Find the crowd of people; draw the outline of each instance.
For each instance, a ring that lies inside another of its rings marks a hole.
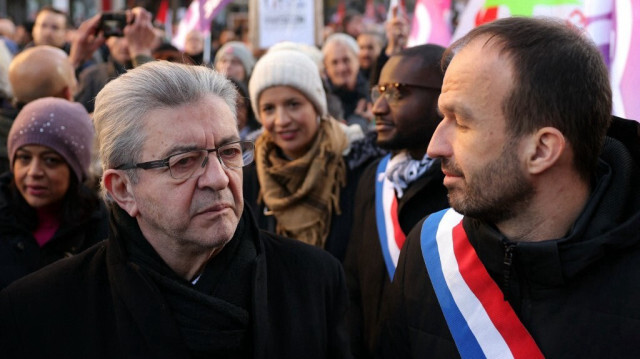
[[[0,26],[0,358],[64,357],[69,358],[317,358],[636,357],[640,352],[640,136],[640,123],[612,116],[612,96],[607,69],[597,48],[577,29],[552,19],[512,17],[479,26],[447,48],[431,44],[407,47],[408,21],[395,7],[384,27],[344,26],[343,31],[327,35],[321,47],[283,41],[258,54],[242,41],[223,41],[208,55],[201,32],[189,32],[183,51],[170,45],[144,8],[128,9],[122,36],[104,36],[100,13],[85,21],[69,36],[67,14],[46,6],[37,13],[30,42],[18,42],[5,18]]]

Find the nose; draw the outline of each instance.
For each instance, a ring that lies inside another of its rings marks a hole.
[[[453,134],[453,127],[450,120],[445,117],[439,124],[433,134],[428,146],[427,151],[427,155],[431,158],[447,158],[452,157],[452,148],[451,143]]]
[[[229,61],[221,61],[220,67],[220,71],[224,74],[226,75],[228,72],[231,65],[231,62]]]
[[[347,61],[339,61],[337,65],[337,68],[338,72],[343,73],[348,71],[349,69],[349,65]]]
[[[275,117],[274,121],[276,126],[276,128],[283,128],[287,126],[291,121],[289,114],[288,114],[283,106],[277,106],[275,112]]]
[[[205,166],[203,174],[198,177],[198,187],[203,189],[206,188],[210,188],[216,191],[221,190],[227,187],[229,183],[229,178],[225,169],[217,156],[217,152],[212,152],[208,154],[203,165]]]
[[[381,94],[378,98],[373,104],[372,111],[375,116],[382,115],[389,113],[389,106],[385,95]]]
[[[34,158],[29,162],[29,167],[27,173],[30,176],[40,176],[44,174],[44,171],[42,167],[42,163],[39,159],[35,158]]]

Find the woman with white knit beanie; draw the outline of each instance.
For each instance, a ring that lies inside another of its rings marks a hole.
[[[350,162],[345,156],[349,151],[353,131],[327,114],[326,96],[317,66],[307,55],[295,50],[268,51],[257,63],[249,83],[251,103],[257,118],[262,124],[264,131],[256,141],[256,155],[255,166],[248,167],[245,173],[245,196],[248,205],[254,207],[260,227],[326,249],[339,259],[343,259],[350,232],[352,209],[352,200],[359,175],[365,163],[352,169],[346,164]],[[359,128],[357,137],[363,137]]]

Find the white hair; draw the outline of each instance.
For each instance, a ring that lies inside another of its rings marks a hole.
[[[207,67],[180,64],[163,61],[154,61],[136,68],[108,83],[96,97],[95,110],[93,114],[103,171],[123,164],[136,162],[146,139],[146,135],[143,129],[146,114],[157,109],[175,107],[195,102],[207,95],[212,94],[222,98],[229,107],[235,119],[236,115],[236,88],[226,77]],[[137,179],[134,171],[129,171],[129,175],[134,184]]]
[[[359,47],[356,40],[351,36],[347,34],[343,33],[334,33],[327,38],[322,48],[323,55],[326,56],[327,52],[331,45],[335,43],[341,44],[345,46],[349,49],[357,56],[359,53]]]

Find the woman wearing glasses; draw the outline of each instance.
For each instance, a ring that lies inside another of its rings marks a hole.
[[[294,50],[280,50],[267,53],[257,63],[249,84],[251,102],[258,119],[263,124],[264,132],[256,141],[255,165],[245,169],[244,190],[247,203],[254,208],[260,227],[326,249],[339,259],[343,259],[350,233],[352,214],[352,199],[360,172],[377,152],[365,153],[352,148],[351,143],[354,138],[362,138],[362,132],[357,126],[348,127],[328,116],[326,96],[317,67],[311,59],[302,53]]]
[[[11,172],[5,172],[0,178],[0,290],[21,277],[59,259],[73,255],[106,238],[108,225],[106,210],[96,193],[82,183],[89,177],[90,154],[94,135],[93,126],[86,110],[79,104],[56,98],[46,98],[33,101],[24,107],[12,125],[8,138],[8,150]]]

